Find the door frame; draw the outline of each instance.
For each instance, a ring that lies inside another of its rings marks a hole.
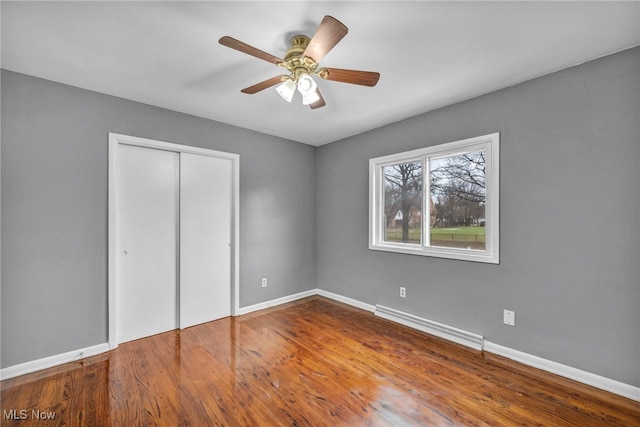
[[[118,223],[117,212],[117,167],[118,150],[121,145],[128,145],[174,152],[201,155],[230,160],[232,164],[232,196],[231,207],[232,211],[231,238],[231,315],[236,317],[239,313],[239,155],[220,151],[119,134],[115,133],[108,133],[108,162],[108,340],[109,350],[118,347],[116,298],[117,288],[118,249],[117,232]]]

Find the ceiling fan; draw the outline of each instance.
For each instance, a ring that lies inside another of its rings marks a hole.
[[[219,43],[223,45],[282,67],[289,71],[289,74],[277,76],[241,90],[242,93],[253,94],[279,84],[276,90],[286,101],[290,102],[296,90],[301,93],[304,105],[309,105],[311,109],[323,107],[325,102],[312,76],[317,76],[323,79],[372,87],[377,84],[380,74],[376,72],[331,68],[318,68],[318,62],[348,33],[348,28],[338,20],[327,15],[323,19],[312,38],[302,35],[294,36],[291,40],[291,46],[282,59],[228,36],[220,38]]]

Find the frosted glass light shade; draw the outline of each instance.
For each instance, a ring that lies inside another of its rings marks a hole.
[[[302,94],[303,100],[303,105],[308,105],[313,103],[319,100],[320,98],[316,91],[317,85],[315,81],[308,75],[303,75],[298,79],[297,90]]]
[[[304,95],[303,96],[303,105],[308,105],[313,103],[319,100],[320,98],[316,91],[314,91],[308,94]]]
[[[308,75],[305,74],[299,77],[297,87],[299,92],[304,96],[306,96],[312,93],[315,93],[317,86],[316,82]]]
[[[291,102],[296,89],[296,84],[293,80],[289,79],[283,83],[277,86],[276,90],[280,96],[288,102]]]

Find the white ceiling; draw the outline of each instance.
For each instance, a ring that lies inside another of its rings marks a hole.
[[[636,1],[619,2],[444,2],[318,1],[274,2],[219,1],[199,2],[5,2],[1,4],[2,68],[223,122],[313,145],[321,145],[486,93],[640,44],[640,3]],[[379,84],[373,88],[320,80],[319,86],[328,105],[315,111],[301,105],[299,96],[289,105],[272,88],[253,95],[241,94],[240,89],[282,73],[282,68],[217,44],[220,37],[226,34],[282,58],[291,36],[301,33],[311,36],[324,15],[332,15],[349,27],[349,33],[321,62],[321,66],[381,72]]]

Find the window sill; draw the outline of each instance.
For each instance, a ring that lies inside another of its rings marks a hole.
[[[379,251],[405,254],[441,258],[456,260],[468,261],[495,264],[499,264],[499,257],[487,251],[483,251],[466,249],[460,250],[455,248],[435,247],[422,247],[418,245],[397,244],[384,242],[386,243],[380,243],[370,244],[368,249]]]

